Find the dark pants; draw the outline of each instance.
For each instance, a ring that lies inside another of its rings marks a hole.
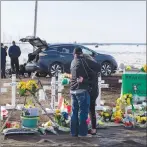
[[[71,124],[71,132],[72,136],[78,136],[78,135],[82,136],[86,136],[88,133],[88,126],[86,122],[86,121],[88,117],[89,109],[90,101],[90,97],[88,93],[89,92],[83,92],[79,94],[71,94],[72,100],[72,107]]]
[[[5,74],[6,64],[7,63],[3,62],[1,64],[1,78],[6,78]]]
[[[92,129],[96,129],[96,115],[95,111],[96,99],[98,97],[95,97],[91,96],[90,99],[90,115],[92,127]]]
[[[19,62],[18,57],[13,58],[15,57],[11,57],[11,66],[12,74],[17,74],[18,76],[19,72]]]

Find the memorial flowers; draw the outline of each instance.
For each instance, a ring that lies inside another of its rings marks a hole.
[[[17,86],[17,87],[19,90],[20,97],[21,96],[29,95],[29,92],[31,94],[35,94],[38,88],[38,86],[36,82],[37,81],[31,80],[27,81],[26,82],[24,81],[19,82]]]
[[[131,66],[126,66],[126,70],[131,70],[132,69]]]
[[[133,97],[131,93],[127,93],[129,94],[125,94],[121,97],[116,100],[116,107],[114,109],[112,117],[113,119],[116,123],[121,122],[122,122],[123,118],[124,110],[125,112],[125,107],[132,105],[132,97]]]
[[[125,105],[130,106],[132,103],[132,99],[133,95],[128,93],[129,94],[124,94],[122,97],[122,103],[123,101]]]
[[[147,74],[147,64],[145,64],[141,69],[142,72],[146,72]]]
[[[132,128],[135,124],[135,120],[133,116],[129,114],[130,115],[125,115],[125,118],[123,120],[124,126],[127,128]]]
[[[125,94],[121,97],[116,100],[116,105],[122,108],[124,106],[129,106],[133,103],[132,102],[133,95],[129,93],[127,94]]]
[[[70,121],[69,116],[67,112],[61,112],[60,110],[56,110],[55,113],[55,119],[56,123],[60,126],[67,127],[69,127],[70,123]]]
[[[123,117],[123,113],[120,106],[117,105],[115,108],[114,113],[113,111],[112,117],[115,123],[119,123],[122,122]]]

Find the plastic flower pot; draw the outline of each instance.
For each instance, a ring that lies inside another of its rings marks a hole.
[[[22,122],[22,126],[26,128],[37,128],[38,127],[38,123],[39,117],[21,117]]]

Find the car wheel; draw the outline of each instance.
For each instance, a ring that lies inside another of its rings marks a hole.
[[[56,62],[54,63],[50,66],[49,73],[50,76],[54,76],[59,73],[63,73],[63,67],[60,63]]]
[[[101,72],[102,76],[110,76],[112,72],[112,67],[111,63],[107,62],[103,62],[101,66]]]
[[[36,76],[39,77],[46,77],[47,75],[47,73],[38,73],[37,71]]]

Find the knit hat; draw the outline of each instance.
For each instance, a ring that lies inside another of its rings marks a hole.
[[[73,52],[73,54],[77,54],[78,55],[83,54],[82,49],[80,47],[76,47]]]

